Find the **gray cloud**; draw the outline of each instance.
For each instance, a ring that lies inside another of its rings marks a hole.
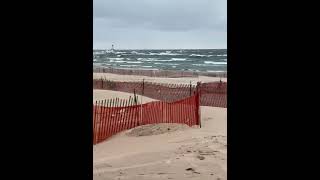
[[[94,35],[94,48],[103,48],[102,46],[110,47],[111,43],[121,44],[120,48],[184,48],[226,48],[227,13],[226,0],[94,0]]]

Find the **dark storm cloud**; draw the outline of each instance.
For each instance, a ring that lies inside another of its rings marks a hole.
[[[178,47],[185,43],[189,43],[191,47],[193,42],[187,39],[192,39],[196,41],[203,41],[204,46],[212,46],[215,42],[215,46],[224,46],[221,48],[226,48],[226,21],[227,17],[226,0],[94,0],[94,46],[99,46],[103,44],[108,45],[114,41],[118,43],[126,44],[125,47],[137,46],[137,48],[149,48],[147,47],[142,47],[143,44],[147,45],[158,44],[157,46],[166,46],[165,41],[171,39],[181,41],[179,46],[179,42],[174,42]],[[145,36],[151,38],[153,42],[145,38]],[[214,43],[206,42],[211,40],[216,40]],[[126,43],[124,37],[128,37]],[[149,42],[140,42],[144,40]],[[191,38],[187,36],[193,36]]]

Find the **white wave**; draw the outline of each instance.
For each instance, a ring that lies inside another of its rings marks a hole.
[[[141,67],[145,67],[150,68],[154,66],[143,66]]]
[[[107,58],[110,60],[123,60],[125,58]]]
[[[173,53],[170,51],[165,51],[167,52],[154,53],[150,52],[149,55],[161,55],[159,56],[164,55],[172,55],[173,56],[177,55],[181,55],[183,54]]]
[[[176,68],[176,66],[172,66],[172,68]]]
[[[126,67],[135,67],[139,65],[121,65],[119,66]]]
[[[121,61],[110,61],[110,62],[123,63],[127,61],[123,61],[119,60]]]
[[[208,55],[196,54],[192,54],[188,56],[202,57],[208,57],[217,56],[215,55]]]
[[[225,65],[228,63],[226,62],[220,62],[208,61],[204,61],[205,64],[210,64],[221,65]]]
[[[137,51],[131,51],[131,54],[144,55],[149,55],[145,53],[135,52]]]
[[[209,65],[203,64],[191,64],[194,66],[207,66]]]
[[[180,61],[185,61],[187,59],[183,58],[171,58],[171,60]]]
[[[105,54],[104,51],[101,51],[97,52],[93,52],[93,55],[101,55]]]
[[[160,69],[152,68],[141,68],[144,70],[151,70],[156,71]]]
[[[201,72],[199,70],[189,69],[186,70],[190,71]]]
[[[227,54],[223,54],[221,55],[216,55],[219,56],[227,56]]]
[[[122,54],[127,52],[115,52],[115,54]]]
[[[126,61],[126,63],[130,63],[137,64],[142,63],[144,62],[138,61]]]
[[[188,55],[191,56],[204,57],[208,55],[195,54],[190,54],[192,55]]]
[[[117,55],[117,57],[121,57],[121,55]]]
[[[137,60],[142,61],[153,61],[158,59],[156,58],[137,58]]]
[[[225,71],[218,71],[208,70],[205,72],[227,72]]]
[[[93,59],[94,62],[98,61],[96,60],[98,59]]]
[[[166,62],[181,61],[191,61],[189,60],[185,60],[179,59],[181,60],[177,59],[179,60],[175,59],[174,60],[172,59],[144,59],[140,61],[144,61],[151,62],[149,61],[154,62]]]
[[[157,55],[174,55],[172,56],[179,55],[183,55],[181,54],[175,53],[171,53],[171,51],[167,51],[165,52],[161,52]]]
[[[175,61],[177,60],[173,60],[169,59],[171,60],[154,60],[152,61],[165,62],[170,62]]]
[[[164,63],[156,62],[152,64],[162,65],[161,64],[165,65],[178,66],[180,64],[170,63]]]

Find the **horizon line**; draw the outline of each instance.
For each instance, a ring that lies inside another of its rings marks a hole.
[[[214,49],[223,50],[228,48],[135,48],[137,49],[129,48],[125,48],[123,49],[113,49],[116,50],[194,50],[205,49],[203,50],[210,49]],[[92,49],[95,50],[108,50],[110,49],[94,48]]]

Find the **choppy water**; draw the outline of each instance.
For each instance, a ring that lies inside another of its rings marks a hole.
[[[112,53],[107,53],[101,50],[93,50],[93,62],[95,66],[107,67],[120,68],[148,69],[171,70],[186,70],[191,71],[214,72],[227,72],[227,49],[194,49],[192,50],[116,50]]]

